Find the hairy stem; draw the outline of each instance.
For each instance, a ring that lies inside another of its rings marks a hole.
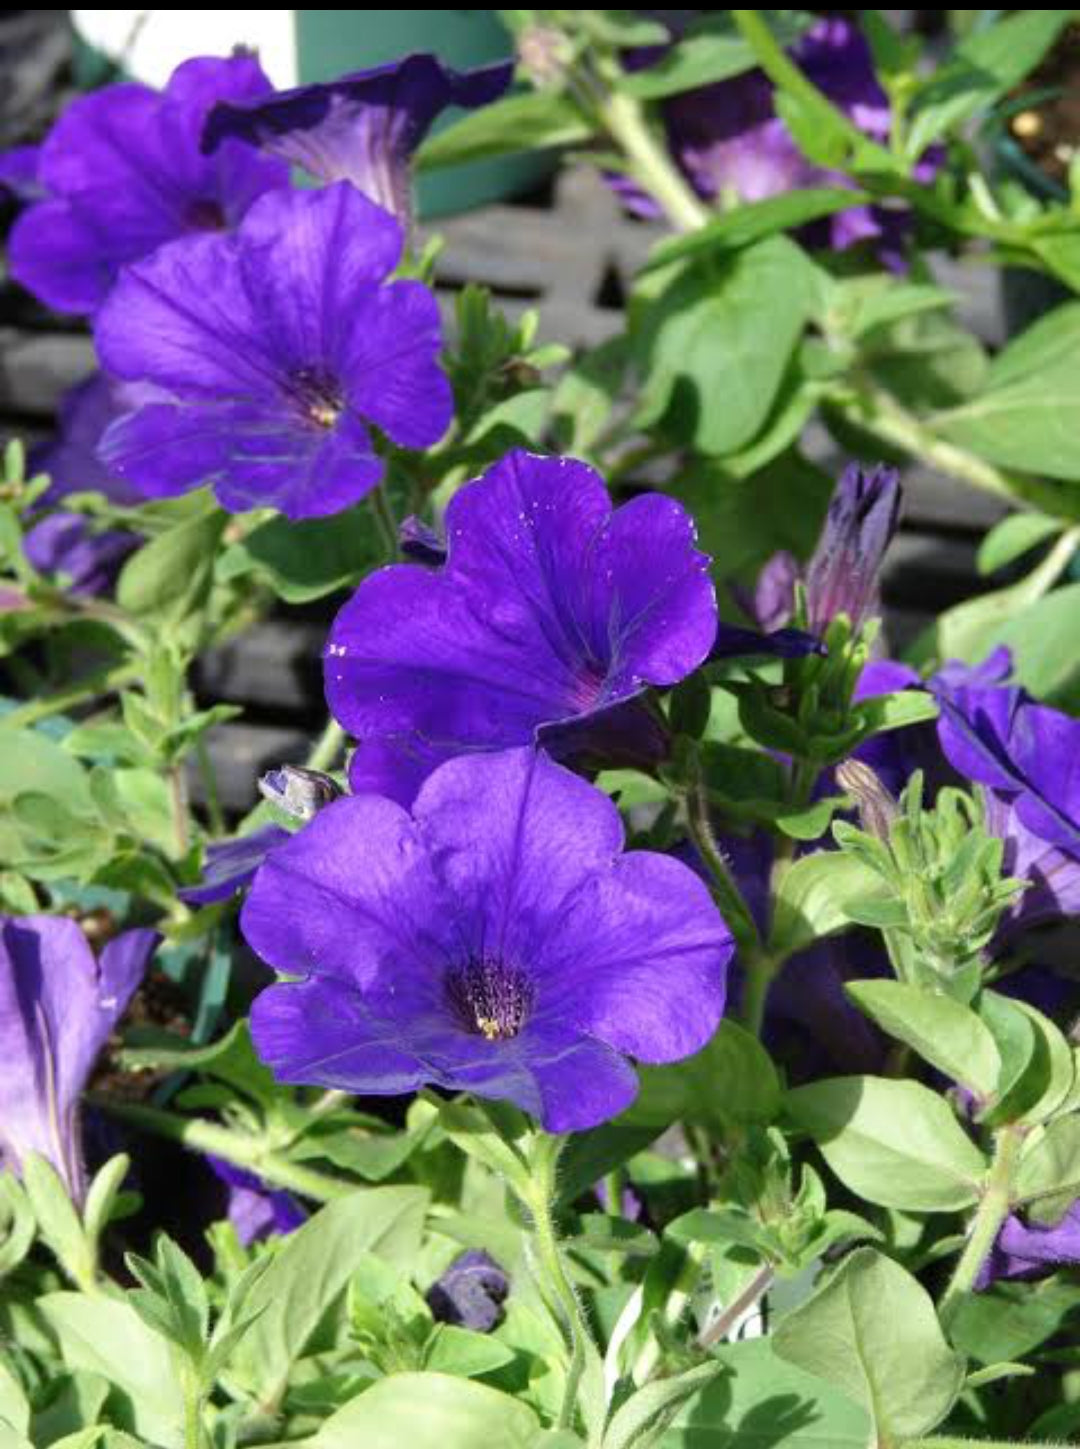
[[[543,1276],[545,1286],[560,1312],[570,1351],[562,1403],[557,1423],[559,1429],[572,1429],[590,1336],[579,1300],[568,1275],[556,1232],[553,1211],[557,1163],[564,1139],[548,1134],[538,1134],[531,1162],[531,1182],[526,1205],[532,1218],[537,1260]]]
[[[938,1313],[943,1325],[947,1328],[963,1300],[972,1289],[1010,1210],[1013,1179],[1023,1135],[1015,1126],[1006,1126],[996,1133],[994,1157],[981,1200],[971,1225],[965,1246],[938,1308]]]
[[[695,195],[649,127],[641,105],[634,97],[613,89],[598,105],[600,121],[626,157],[634,177],[660,206],[675,229],[682,232],[695,231],[711,219],[711,211]]]
[[[346,736],[343,728],[332,716],[328,721],[322,733],[305,761],[306,768],[319,771],[328,771],[334,766],[344,746]]]

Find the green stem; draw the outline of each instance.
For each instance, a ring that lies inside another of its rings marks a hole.
[[[328,1202],[355,1190],[355,1184],[294,1163],[267,1148],[259,1139],[237,1133],[219,1124],[200,1118],[184,1118],[157,1108],[118,1102],[102,1097],[93,1097],[94,1104],[134,1126],[176,1142],[191,1152],[213,1155],[254,1172],[267,1182],[296,1192],[315,1201]]]
[[[979,1206],[972,1222],[965,1246],[938,1308],[938,1314],[943,1326],[947,1328],[965,1297],[971,1292],[982,1266],[991,1250],[1011,1208],[1013,1179],[1022,1141],[1022,1133],[1014,1126],[1007,1126],[996,1132],[994,1157]]]
[[[779,964],[763,950],[743,955],[744,982],[741,997],[739,1014],[746,1029],[754,1035],[759,1036],[763,1026],[769,993],[779,971]]]
[[[142,672],[142,665],[125,663],[98,672],[77,684],[17,707],[0,717],[0,729],[13,729],[26,728],[81,703],[89,701],[101,695],[114,692],[137,680]]]
[[[710,816],[708,794],[701,775],[700,762],[694,761],[691,782],[686,794],[687,817],[690,835],[712,879],[713,890],[722,914],[742,953],[747,957],[761,954],[761,941],[752,915],[733,877],[713,832]]]
[[[1051,484],[1003,471],[971,453],[938,437],[927,425],[908,412],[886,391],[873,385],[866,385],[860,379],[854,408],[851,397],[833,399],[836,405],[853,416],[859,425],[908,454],[972,486],[1013,503],[1023,503],[1057,517],[1076,517],[1077,503],[1070,504],[1066,491]]]
[[[649,193],[666,214],[675,230],[685,232],[697,230],[711,219],[712,213],[694,194],[648,126],[642,107],[634,97],[615,88],[598,103],[599,117],[604,127],[626,156],[635,178]]]
[[[216,837],[226,834],[226,824],[221,802],[216,773],[206,745],[205,736],[199,735],[195,748],[195,756],[203,786],[211,831]]]
[[[203,1400],[196,1378],[194,1368],[186,1365],[181,1375],[184,1403],[184,1449],[204,1449],[203,1420],[202,1416]]]
[[[585,1367],[589,1333],[577,1295],[568,1275],[556,1232],[552,1206],[555,1196],[557,1163],[565,1138],[538,1132],[531,1160],[531,1177],[527,1206],[533,1222],[536,1254],[546,1287],[560,1310],[570,1352],[562,1403],[556,1428],[569,1430],[573,1426],[579,1390]]]
[[[170,767],[168,774],[173,830],[178,859],[186,856],[190,847],[189,813],[186,781],[183,766],[177,764]]]
[[[328,721],[322,733],[305,761],[306,768],[325,772],[333,767],[345,744],[345,732],[339,723],[332,716]]]
[[[384,550],[386,563],[392,563],[397,560],[399,552],[398,523],[393,513],[385,487],[380,485],[373,489],[369,496],[376,525]]]

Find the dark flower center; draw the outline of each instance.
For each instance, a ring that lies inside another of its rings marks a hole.
[[[219,202],[211,198],[193,200],[188,206],[184,214],[185,224],[190,231],[217,231],[226,229],[226,217]]]
[[[468,1031],[482,1036],[491,1041],[512,1039],[520,1033],[532,1004],[533,996],[532,982],[521,972],[495,958],[478,958],[454,969],[447,975],[446,988],[450,1003]]]
[[[303,413],[306,419],[322,428],[329,429],[334,427],[344,407],[344,398],[339,384],[331,375],[316,368],[302,368],[293,374],[292,381]]]

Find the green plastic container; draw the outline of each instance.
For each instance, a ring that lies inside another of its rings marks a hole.
[[[116,76],[118,65],[125,74],[159,85],[175,65],[193,53],[225,54],[237,43],[254,44],[267,58],[267,68],[279,87],[334,79],[348,72],[376,66],[412,52],[428,50],[458,69],[492,63],[510,57],[513,42],[492,10],[414,10],[366,11],[309,10],[261,13],[250,11],[197,12],[214,18],[195,28],[177,21],[186,12],[71,12],[81,43],[76,74],[88,89]],[[448,168],[419,178],[419,213],[427,218],[458,212],[534,188],[550,173],[553,163],[549,156],[524,154]],[[450,123],[459,112],[450,111],[436,123],[436,130]],[[268,26],[266,42],[260,45],[260,29]]]

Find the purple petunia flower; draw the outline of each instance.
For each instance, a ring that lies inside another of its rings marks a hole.
[[[902,495],[897,470],[879,465],[870,469],[853,463],[844,469],[833,495],[819,541],[805,569],[787,550],[777,553],[765,564],[752,595],[743,604],[763,629],[778,630],[793,616],[796,584],[804,583],[809,630],[821,637],[833,619],[841,613],[847,616],[856,631],[871,617],[880,614],[879,579],[884,556],[897,526]]]
[[[436,1321],[463,1327],[474,1332],[490,1333],[499,1323],[503,1315],[502,1306],[509,1294],[510,1278],[488,1253],[482,1250],[469,1250],[459,1255],[431,1287],[425,1297]]]
[[[104,366],[121,378],[151,382],[169,392],[172,401],[150,404],[111,425],[100,452],[107,465],[148,497],[173,496],[211,482],[223,506],[234,512],[269,505],[296,519],[336,513],[357,501],[381,481],[385,467],[372,442],[372,424],[404,447],[423,448],[439,440],[453,416],[450,383],[437,364],[442,329],[434,295],[419,281],[386,281],[401,257],[402,235],[399,223],[344,181],[318,192],[271,191],[252,207],[234,236],[203,236],[176,243],[126,271],[98,315],[94,334]]]
[[[249,885],[269,854],[291,836],[283,827],[271,824],[245,835],[210,845],[206,852],[202,878],[197,885],[180,889],[177,894],[187,905],[205,906],[226,900]]]
[[[334,716],[361,741],[349,772],[354,792],[375,789],[407,804],[426,775],[442,760],[467,751],[502,749],[540,739],[553,753],[663,757],[663,733],[639,698],[647,685],[673,685],[704,662],[716,633],[716,608],[706,557],[696,549],[694,523],[678,503],[669,497],[643,494],[614,511],[602,478],[582,462],[514,451],[455,495],[446,513],[448,556],[444,568],[400,564],[371,574],[337,615],[324,654],[327,697]]]
[[[139,503],[139,496],[123,481],[102,465],[95,452],[105,430],[117,417],[157,396],[156,390],[136,384],[120,384],[99,372],[68,391],[61,402],[57,437],[32,451],[31,468],[49,474],[50,486],[39,501],[39,508],[53,508],[72,492],[98,492],[119,506]],[[87,517],[59,509],[32,526],[24,539],[28,559],[40,572],[67,574],[72,593],[97,594],[109,590],[123,561],[139,544],[138,536],[123,529],[96,530]]]
[[[367,1094],[400,1094],[428,1084],[515,1103],[555,1132],[587,1129],[620,1113],[637,1095],[636,1074],[626,1057],[665,1063],[693,1053],[712,1037],[722,1013],[732,939],[703,882],[681,862],[648,852],[624,852],[620,814],[606,795],[532,748],[452,759],[425,781],[411,813],[386,798],[368,795],[336,801],[269,858],[255,879],[240,920],[251,948],[291,980],[269,987],[254,1002],[250,1023],[257,1051],[281,1081],[322,1085]]]
[[[253,1243],[272,1236],[288,1235],[307,1220],[308,1214],[289,1192],[271,1187],[255,1174],[209,1154],[206,1159],[213,1172],[228,1188],[227,1216],[242,1246],[247,1247]]]
[[[211,159],[202,155],[199,144],[204,120],[217,101],[258,98],[271,88],[253,55],[237,54],[227,59],[195,58],[177,67],[162,93],[135,82],[116,85],[78,99],[64,113],[41,148],[35,178],[46,198],[30,207],[15,224],[9,240],[9,264],[13,277],[46,304],[61,312],[90,313],[101,304],[123,265],[147,256],[163,244],[193,233],[221,231],[235,226],[259,194],[288,183],[288,166],[233,142]]]
[[[1059,1267],[1080,1263],[1080,1200],[1069,1208],[1060,1222],[1051,1226],[1028,1225],[1017,1213],[1010,1214],[998,1235],[993,1248],[981,1267],[975,1286],[978,1291],[984,1290],[999,1279],[1027,1279],[1044,1277]]]
[[[0,1073],[0,1166],[17,1172],[26,1153],[36,1150],[53,1164],[74,1200],[80,1201],[86,1187],[77,1107],[97,1058],[143,976],[158,937],[146,929],[126,931],[105,946],[97,961],[82,931],[73,920],[42,915],[25,917],[0,917],[0,1057],[5,1065]]]
[[[300,166],[323,182],[346,180],[396,216],[407,229],[412,219],[410,160],[438,115],[449,106],[475,109],[502,97],[513,77],[512,61],[465,72],[453,71],[431,54],[414,54],[394,62],[329,83],[310,85],[251,102],[223,103],[212,110],[204,131],[203,148],[211,154],[230,139],[243,141]]]
[[[1012,807],[1019,823],[1045,843],[1060,847],[1071,855],[1080,855],[1080,721],[1049,707],[1035,703],[1020,687],[986,687],[978,684],[953,686],[939,680],[933,690],[942,709],[938,728],[942,747],[951,765],[969,780],[984,785]]]
[[[743,202],[755,202],[803,188],[853,185],[846,176],[819,166],[803,155],[783,120],[776,114],[774,84],[757,69],[674,96],[664,102],[663,112],[671,153],[698,195],[711,202],[732,194]],[[852,21],[835,17],[818,20],[792,48],[792,57],[809,78],[869,139],[885,144],[890,139],[891,119],[888,100],[875,76],[869,45]],[[903,267],[903,246],[910,223],[909,209],[860,205],[801,229],[807,243],[842,250],[866,239],[874,242],[883,261],[895,270]],[[655,216],[655,202],[635,187],[621,181],[616,187],[634,211]],[[917,181],[932,181],[942,161],[937,148],[928,151],[913,169]]]

